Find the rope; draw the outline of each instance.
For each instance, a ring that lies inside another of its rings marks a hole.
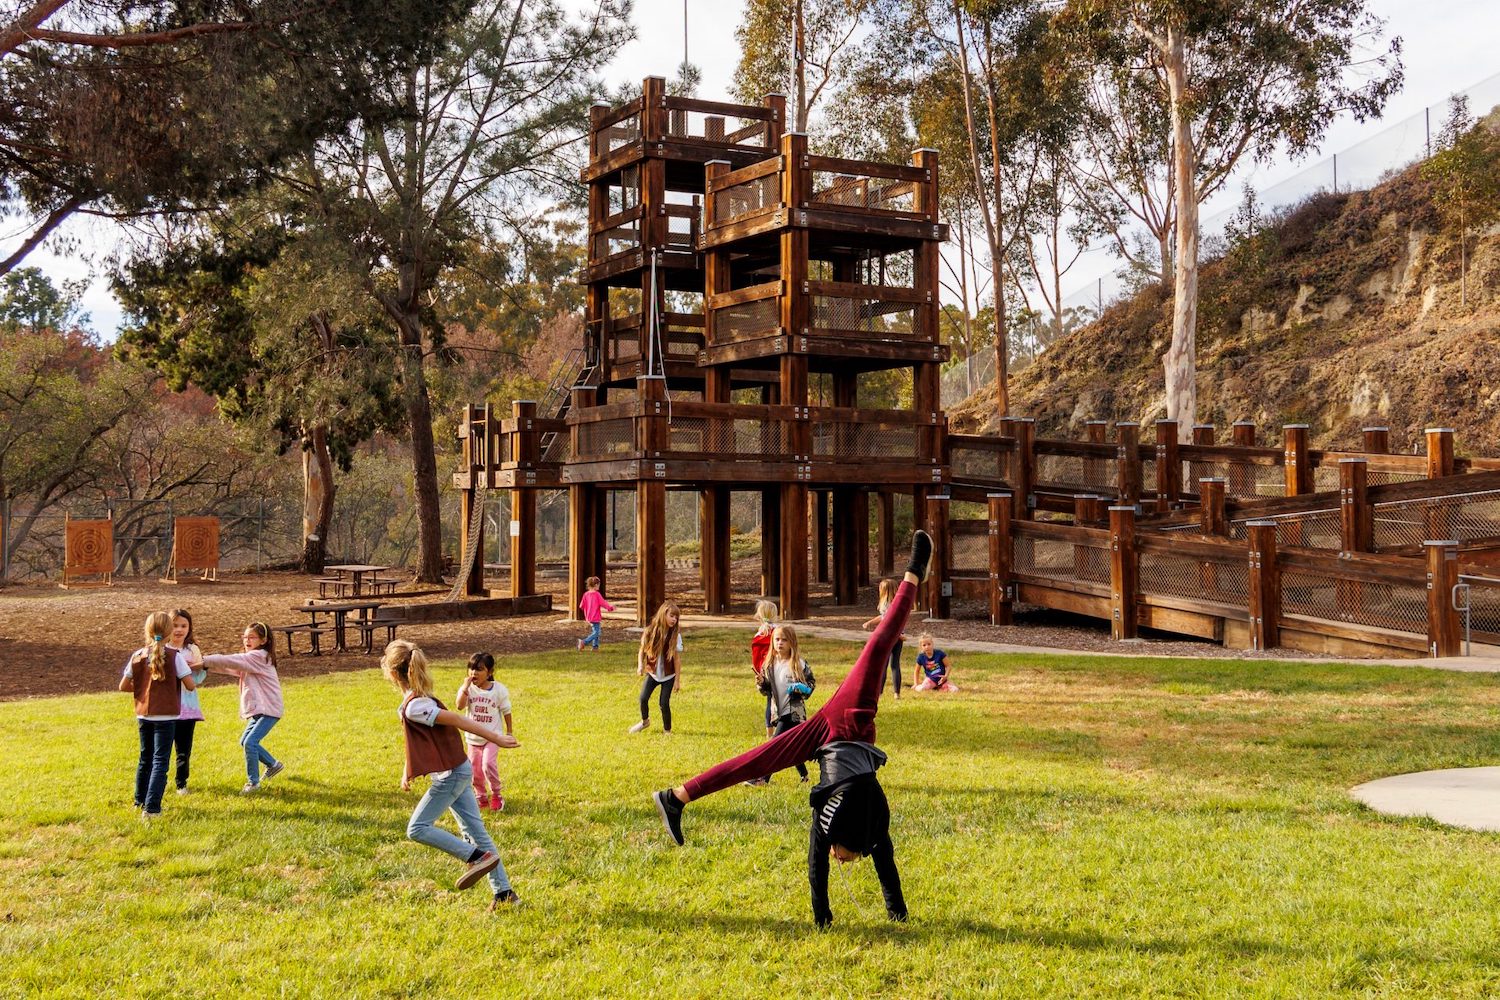
[[[465,549],[453,587],[443,601],[444,603],[455,602],[461,598],[467,581],[474,567],[474,561],[477,556],[484,515],[484,503],[486,491],[485,486],[475,486],[471,509]]]

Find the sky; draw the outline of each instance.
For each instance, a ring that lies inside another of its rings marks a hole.
[[[1449,95],[1500,73],[1500,59],[1494,43],[1500,36],[1500,2],[1490,0],[1369,0],[1368,10],[1385,20],[1387,34],[1402,37],[1405,86],[1389,102],[1381,121],[1361,123],[1342,119],[1331,123],[1320,152],[1297,164],[1281,158],[1246,172],[1258,190],[1300,175],[1330,154],[1356,147],[1345,156],[1344,178],[1357,171],[1350,163],[1375,163],[1400,135],[1392,136],[1388,126],[1421,113],[1426,106],[1444,103]],[[610,86],[652,75],[672,76],[683,57],[683,23],[686,10],[688,57],[703,72],[699,95],[707,99],[728,99],[739,52],[734,33],[744,13],[744,0],[636,0],[633,13],[638,38],[621,49],[607,72]],[[29,256],[27,264],[41,267],[56,281],[93,278],[83,301],[96,331],[111,338],[122,317],[100,273],[121,238],[113,225],[80,219],[64,228],[62,237]],[[1069,287],[1083,289],[1118,265],[1106,252],[1089,253],[1069,277]],[[1239,182],[1225,200],[1204,207],[1205,221],[1237,201]],[[20,242],[13,219],[0,231],[0,251]],[[1488,89],[1500,103],[1500,84]],[[1433,112],[1434,130],[1440,117]]]

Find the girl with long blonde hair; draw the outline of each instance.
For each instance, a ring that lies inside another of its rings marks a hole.
[[[398,715],[403,729],[405,753],[401,789],[408,792],[414,779],[429,774],[432,781],[411,815],[407,828],[408,838],[445,852],[466,864],[455,885],[459,889],[468,889],[487,875],[494,893],[490,909],[519,902],[494,844],[484,824],[474,792],[472,767],[458,731],[474,734],[501,748],[519,747],[516,738],[461,713],[450,711],[434,696],[434,685],[428,661],[422,650],[409,641],[397,639],[386,646],[381,663],[383,674],[403,695]],[[467,841],[434,826],[437,820],[450,809]]]
[[[172,631],[172,617],[164,610],[147,615],[143,628],[144,645],[133,653],[127,661],[118,689],[133,692],[140,743],[140,752],[136,774],[134,802],[145,820],[160,815],[176,724],[181,711],[181,689],[193,690],[192,670],[185,656],[168,644]]]
[[[682,690],[681,673],[682,640],[679,627],[680,611],[675,603],[667,601],[660,606],[643,633],[638,654],[637,675],[644,678],[639,696],[640,721],[628,729],[632,733],[638,733],[650,726],[649,699],[653,689],[660,688],[659,705],[661,711],[663,731],[669,733],[672,729],[670,701],[674,690]]]
[[[811,695],[816,683],[811,668],[801,656],[795,628],[784,622],[773,629],[771,654],[763,671],[760,690],[770,698],[772,703],[772,716],[775,721],[772,737],[777,736],[805,722],[807,715],[805,699]],[[803,783],[808,780],[808,772],[803,762],[797,761],[795,766]]]

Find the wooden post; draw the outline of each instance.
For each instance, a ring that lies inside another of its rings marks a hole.
[[[1373,552],[1373,510],[1368,501],[1368,464],[1364,458],[1344,458],[1338,462],[1340,485],[1340,523],[1341,549],[1345,552]]]
[[[761,595],[778,601],[781,588],[780,556],[781,546],[781,509],[779,488],[761,490]]]
[[[1135,542],[1135,523],[1136,511],[1134,505],[1118,504],[1109,506],[1110,534],[1111,633],[1116,641],[1136,638],[1138,631],[1136,606],[1138,593],[1137,570],[1138,566]]]
[[[1256,520],[1247,523],[1248,539],[1249,583],[1248,607],[1251,643],[1252,649],[1263,650],[1279,647],[1279,629],[1281,597],[1279,568],[1277,562],[1276,525],[1274,521]]]
[[[1156,444],[1155,457],[1157,484],[1155,508],[1158,512],[1165,513],[1181,507],[1182,466],[1180,457],[1178,433],[1179,421],[1162,419],[1156,422]]]
[[[1087,487],[1098,489],[1111,485],[1108,473],[1108,463],[1106,459],[1094,458],[1086,458],[1083,463],[1084,477]],[[1089,443],[1104,444],[1107,440],[1108,421],[1092,420],[1085,423],[1086,436]]]
[[[867,587],[872,583],[870,560],[869,529],[869,512],[870,494],[865,491],[857,491],[855,495],[854,511],[856,521],[854,532],[856,539],[855,555],[856,559],[856,582],[858,587]]]
[[[1226,479],[1221,477],[1206,477],[1199,480],[1200,500],[1200,518],[1201,534],[1210,537],[1228,537],[1228,524],[1226,510]]]
[[[637,482],[636,518],[637,604],[637,623],[644,626],[665,599],[666,496],[665,465],[656,461],[668,448],[666,380],[660,376],[639,378],[636,383],[641,409],[637,422],[637,446],[643,456],[640,462],[642,479]]]
[[[1455,475],[1454,429],[1450,428],[1427,428],[1424,432],[1426,443],[1426,475],[1429,479]]]
[[[466,578],[463,592],[466,597],[487,597],[488,593],[484,586],[485,553],[484,520],[481,512],[476,524],[473,517],[475,504],[478,494],[476,488],[471,487],[460,490],[460,553],[467,552],[472,542],[475,552],[474,561]],[[470,540],[470,525],[474,525],[478,538]],[[471,479],[484,474],[480,471],[472,474]]]
[[[1285,495],[1290,497],[1314,492],[1314,473],[1310,453],[1308,424],[1288,424],[1283,426],[1284,434],[1284,471]]]
[[[990,585],[989,590],[989,608],[992,625],[1011,625],[1013,620],[1014,585],[1011,579],[1011,494],[1005,493],[987,493]]]
[[[596,566],[594,561],[598,546],[596,535],[602,535],[602,491],[588,484],[574,484],[569,487],[569,562],[568,605],[567,612],[569,620],[578,620],[580,616],[579,604],[586,590],[586,579],[597,574],[603,579],[602,564]]]
[[[1034,492],[1035,486],[1035,421],[1031,418],[1011,418],[1009,422],[1017,447],[1014,464],[1015,478],[1013,484],[1013,513],[1017,520],[1033,520],[1036,503]]]
[[[1192,444],[1196,446],[1213,446],[1216,442],[1216,434],[1214,424],[1194,424],[1191,430]],[[1189,483],[1197,484],[1210,470],[1209,464],[1201,461],[1189,461],[1188,465]]]
[[[770,93],[763,98],[763,103],[772,113],[766,125],[764,134],[765,146],[768,151],[773,151],[779,148],[785,125],[786,96],[779,93]]]
[[[1429,540],[1424,543],[1427,570],[1426,577],[1427,590],[1428,654],[1433,657],[1453,657],[1461,654],[1461,633],[1458,612],[1454,609],[1453,591],[1458,582],[1458,542],[1453,540]]]
[[[895,524],[894,512],[895,496],[894,491],[883,489],[877,494],[879,506],[879,530],[878,573],[883,577],[894,574],[894,564],[895,542],[894,538]]]
[[[712,614],[720,614],[728,610],[730,599],[730,527],[729,523],[730,489],[724,486],[711,486],[699,492],[700,536],[700,572],[704,595],[705,610]]]
[[[1451,428],[1427,428],[1425,432],[1427,455],[1426,474],[1429,479],[1455,475],[1454,432]],[[1428,540],[1442,540],[1454,537],[1453,527],[1455,508],[1453,504],[1442,504],[1424,508],[1424,538]]]
[[[1256,485],[1257,477],[1254,466],[1244,461],[1230,465],[1227,488],[1229,495],[1237,499],[1254,496],[1257,492]],[[1235,421],[1231,429],[1232,443],[1235,447],[1250,448],[1255,446],[1256,438],[1256,425],[1250,421]]]
[[[511,491],[512,504],[511,535],[511,597],[529,596],[536,593],[536,552],[537,538],[536,491],[532,489],[517,489]]]
[[[1116,487],[1118,504],[1137,507],[1140,501],[1142,473],[1139,451],[1139,425],[1134,422],[1116,422],[1117,442],[1117,466]]]
[[[853,606],[858,601],[858,545],[856,504],[860,494],[852,487],[839,487],[829,492],[832,503],[832,576],[834,600],[837,605]]]
[[[932,539],[934,549],[932,570],[927,580],[929,617],[946,621],[951,615],[951,563],[949,519],[949,495],[933,493],[927,497],[927,529]]]
[[[810,496],[814,509],[814,528],[812,532],[812,543],[815,559],[815,578],[818,583],[825,583],[829,581],[829,508],[830,492],[825,490],[811,490]]]
[[[787,483],[780,486],[781,504],[780,609],[784,620],[804,620],[808,615],[808,486],[803,483]]]
[[[1363,441],[1363,452],[1377,454],[1389,454],[1389,428],[1384,426],[1371,426],[1362,429]]]

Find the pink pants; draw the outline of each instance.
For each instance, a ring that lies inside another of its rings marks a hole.
[[[478,746],[467,745],[468,755],[472,770],[473,786],[477,795],[482,797],[488,794],[503,794],[497,766],[498,747],[492,743],[486,742]],[[485,790],[488,782],[489,792]]]
[[[690,801],[753,778],[764,777],[812,758],[819,747],[836,740],[853,740],[873,744],[876,740],[875,716],[892,650],[900,638],[915,599],[915,586],[904,580],[876,629],[867,642],[853,668],[827,702],[805,722],[748,751],[718,765],[687,781],[684,786]]]

